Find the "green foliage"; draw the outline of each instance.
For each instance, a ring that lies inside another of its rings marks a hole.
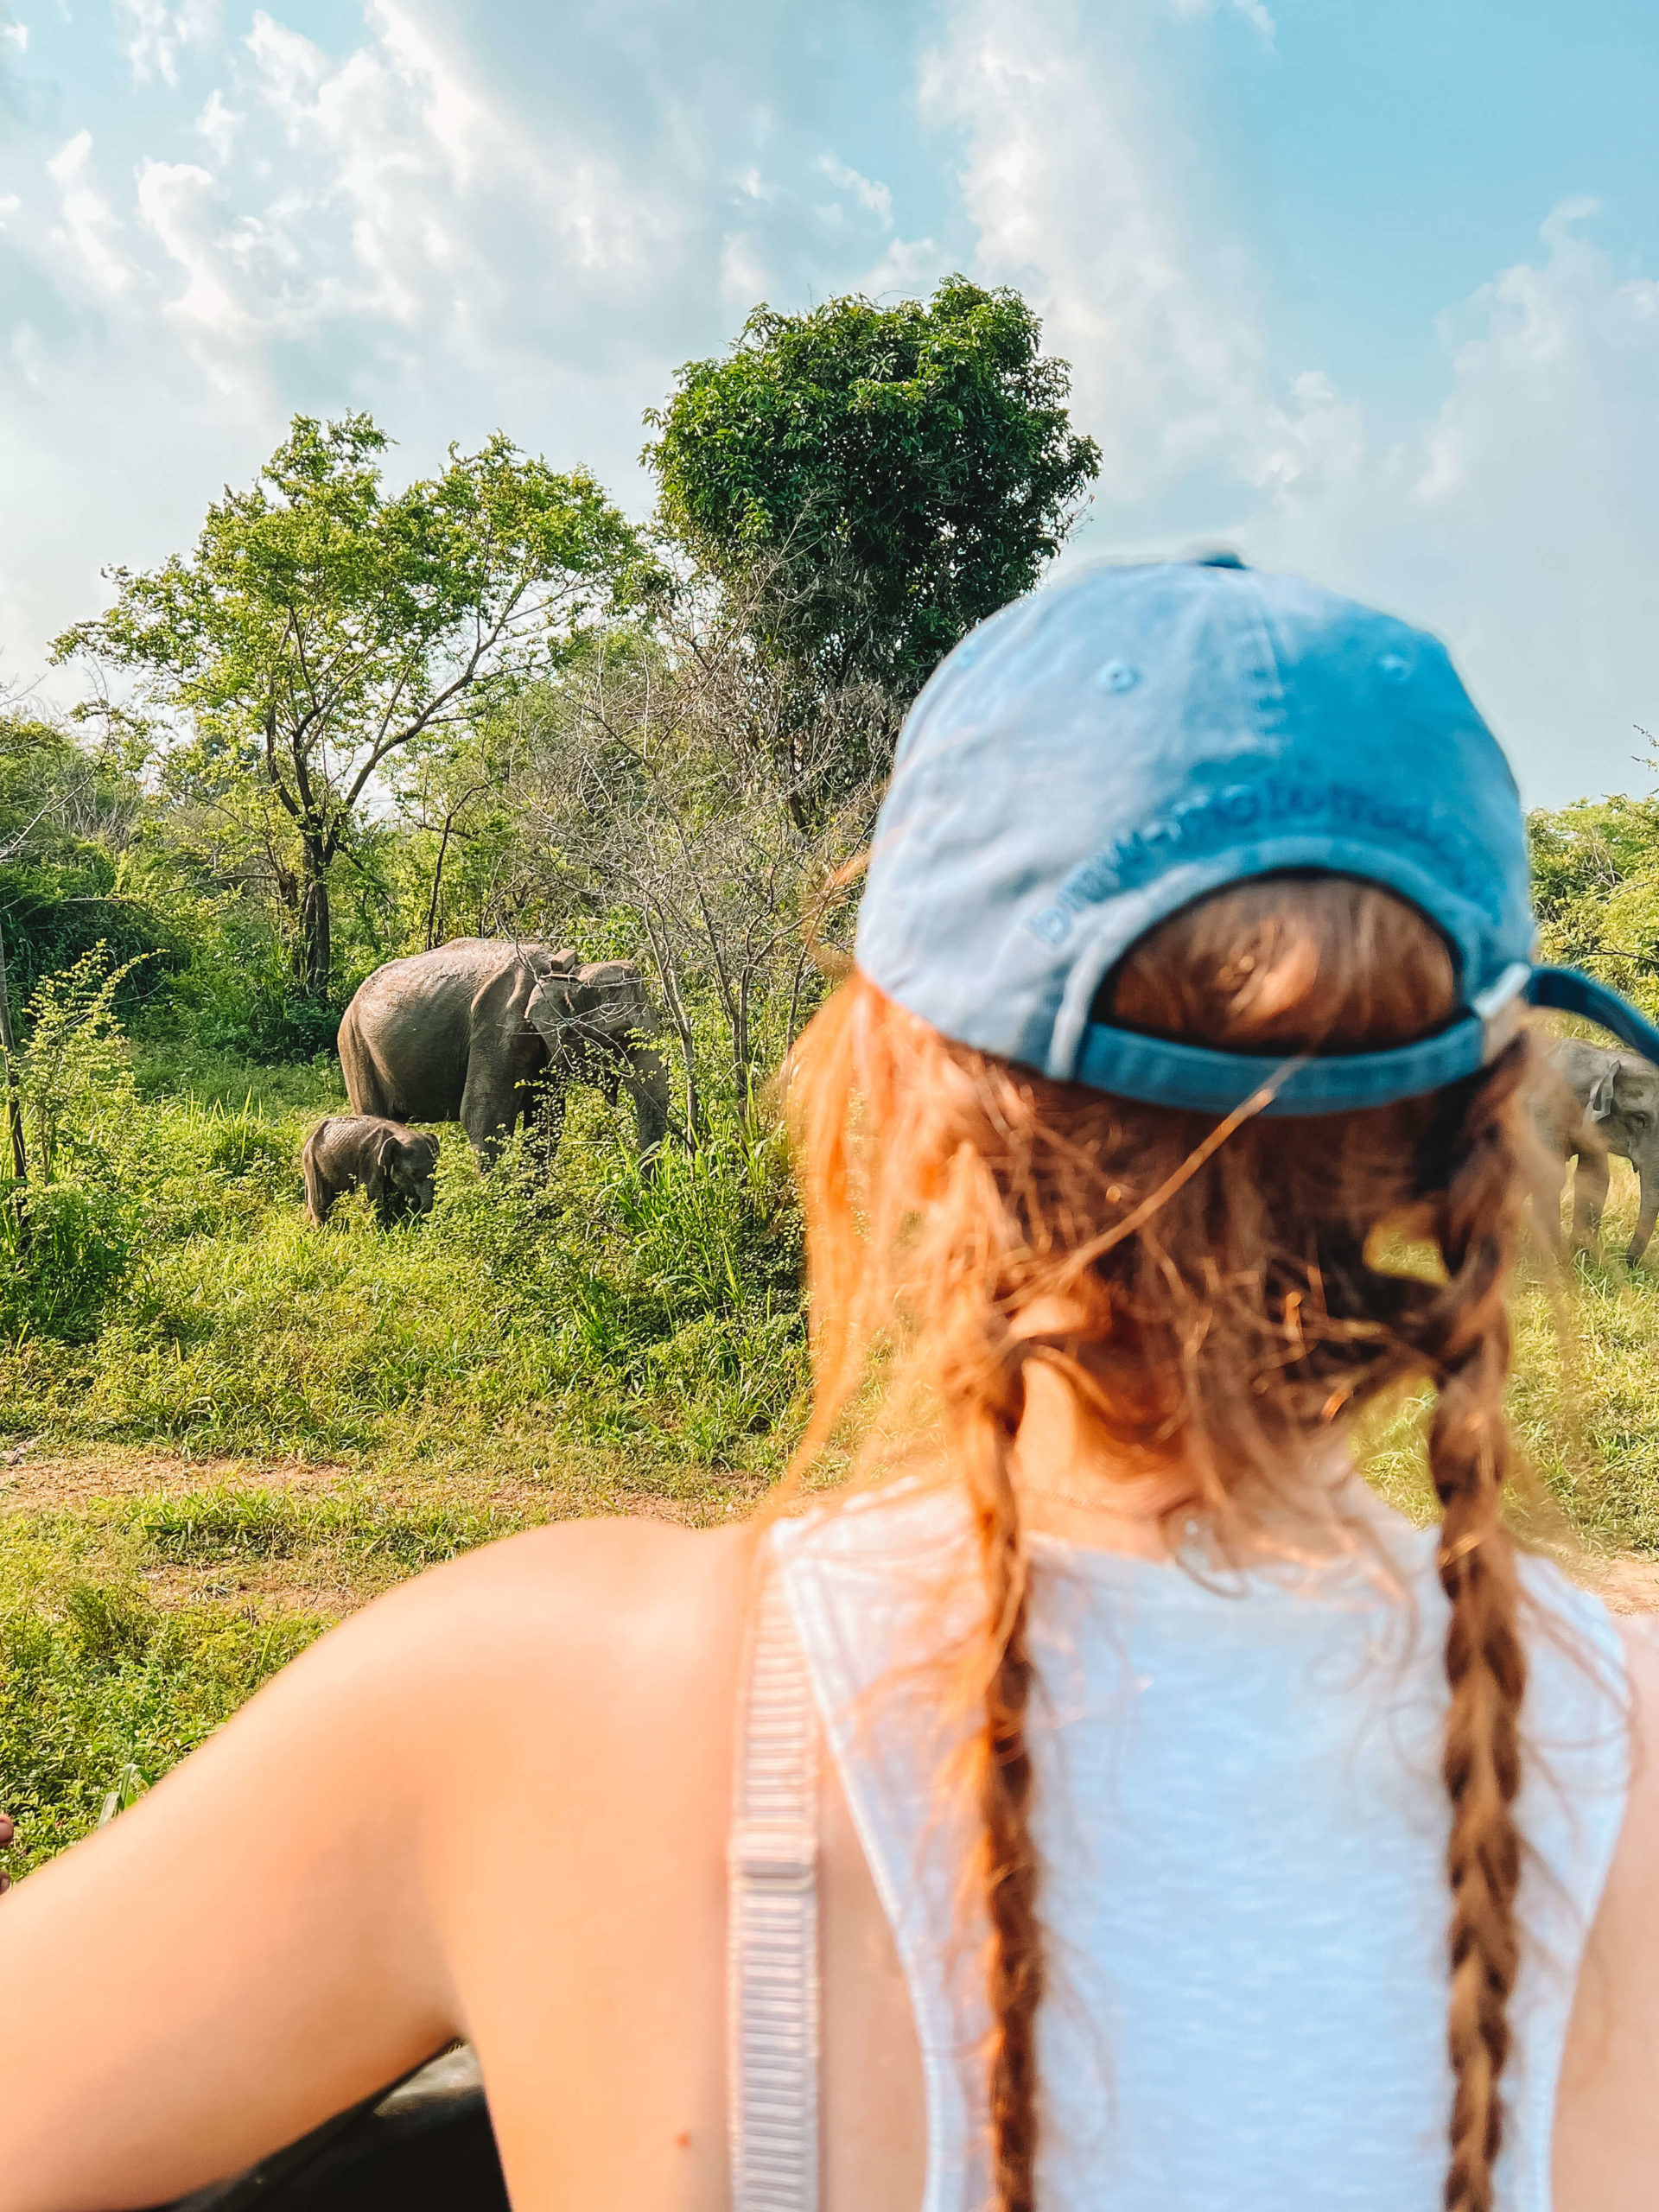
[[[114,1002],[126,969],[111,966],[106,946],[92,948],[60,976],[48,976],[39,984],[26,1011],[27,1043],[17,1056],[18,1079],[33,1172],[43,1184],[56,1181],[64,1157],[71,1167],[107,1172],[136,1096],[127,1044]]]
[[[365,836],[357,812],[382,764],[421,737],[468,717],[486,696],[555,664],[569,637],[643,586],[649,574],[633,531],[585,472],[562,474],[520,454],[499,433],[469,456],[452,448],[447,469],[388,497],[380,480],[387,436],[365,415],[324,425],[301,415],[251,488],[211,505],[194,555],[143,574],[115,568],[116,605],[56,639],[57,659],[79,655],[137,674],[143,699],[192,733],[170,765],[175,791],[213,812],[249,852],[276,854],[276,887],[294,918],[302,984],[325,997],[332,970],[328,880],[337,856]]]
[[[114,1192],[59,1183],[30,1191],[21,1208],[14,1203],[0,1210],[0,1331],[40,1335],[70,1344],[84,1343],[94,1337],[109,1301],[125,1280],[134,1257],[130,1211]]]
[[[1099,469],[1097,447],[1069,429],[1066,365],[1039,355],[1039,321],[1015,291],[984,289],[956,276],[929,300],[880,308],[860,297],[841,297],[798,316],[757,308],[727,359],[687,364],[667,404],[646,416],[659,434],[643,456],[658,475],[664,524],[705,567],[741,595],[760,590],[756,626],[770,644],[823,687],[864,679],[904,703],[969,626],[1028,589],[1065,538],[1077,501]]]
[[[0,916],[14,1019],[43,976],[66,968],[101,943],[129,965],[121,991],[120,1004],[128,1013],[167,988],[188,962],[188,950],[176,922],[133,876],[133,848],[144,800],[130,756],[118,748],[88,747],[45,722],[0,716]]]
[[[15,1347],[0,1359],[0,1417],[72,1439],[167,1441],[194,1450],[293,1450],[328,1458],[442,1447],[468,1433],[485,1449],[504,1424],[531,1425],[596,1445],[629,1443],[650,1460],[748,1465],[765,1456],[771,1431],[791,1421],[804,1380],[799,1224],[776,1140],[726,1124],[695,1159],[671,1150],[652,1181],[635,1158],[626,1109],[577,1093],[553,1175],[534,1169],[521,1133],[493,1174],[481,1178],[458,1129],[442,1131],[438,1205],[430,1218],[379,1233],[359,1197],[346,1201],[322,1235],[304,1221],[297,1160],[307,1129],[337,1096],[294,1072],[281,1084],[219,1061],[207,1064],[198,1097],[154,1090],[158,1071],[179,1080],[179,1064],[153,1058],[115,1071],[123,1142],[112,1182],[54,1185],[51,1204],[65,1209],[51,1266],[12,1268],[0,1314]]]
[[[1529,824],[1536,906],[1546,959],[1586,969],[1629,995],[1649,1014],[1659,1012],[1659,798],[1618,796],[1531,815]]]
[[[60,976],[46,978],[33,995],[27,1013],[29,1039],[16,1061],[30,1178],[0,1211],[0,1325],[76,1342],[93,1335],[104,1309],[127,1274],[133,1254],[134,1209],[123,1176],[137,1100],[126,1044],[114,1006],[125,969],[111,967],[104,946],[89,951]]]

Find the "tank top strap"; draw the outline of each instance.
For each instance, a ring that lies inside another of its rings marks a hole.
[[[733,2212],[817,2212],[819,2193],[818,2102],[820,1993],[817,1878],[817,1719],[810,1681],[770,1545],[762,1546],[742,1681],[728,1863],[728,2069]]]

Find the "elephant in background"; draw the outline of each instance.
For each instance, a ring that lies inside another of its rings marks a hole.
[[[1639,1179],[1639,1215],[1624,1257],[1634,1267],[1645,1252],[1659,1215],[1659,1069],[1638,1056],[1569,1038],[1549,1046],[1549,1059],[1561,1080],[1554,1099],[1545,1099],[1539,1113],[1541,1130],[1562,1168],[1574,1158],[1573,1235],[1575,1243],[1592,1243],[1599,1231],[1608,1187],[1608,1155],[1616,1154],[1629,1160]],[[1554,1189],[1553,1222],[1560,1224],[1560,1181]]]
[[[340,1056],[353,1111],[401,1119],[460,1122],[481,1165],[488,1168],[517,1122],[543,1116],[551,1156],[562,1131],[566,1091],[573,1080],[594,1084],[613,1102],[625,1090],[632,1101],[640,1152],[649,1157],[667,1131],[669,1091],[666,1069],[647,1040],[660,1026],[637,965],[626,960],[581,964],[575,951],[539,943],[469,938],[387,963],[365,980],[346,1011],[339,1033]]]
[[[434,1205],[438,1150],[437,1138],[386,1118],[346,1115],[327,1118],[310,1135],[302,1154],[307,1213],[315,1226],[323,1228],[338,1198],[361,1184],[373,1206],[378,1225],[384,1229],[410,1216],[429,1214]]]

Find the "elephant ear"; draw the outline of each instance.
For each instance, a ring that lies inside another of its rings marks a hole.
[[[582,1013],[592,1026],[607,1035],[619,1038],[629,1035],[648,1037],[657,1033],[661,1024],[646,991],[639,969],[631,960],[589,963],[580,969]]]
[[[552,971],[539,978],[531,990],[525,1009],[530,1022],[551,1048],[565,1046],[570,1041],[572,1029],[579,1020],[580,978],[573,972]]]
[[[1615,1062],[1606,1069],[1598,1079],[1590,1095],[1587,1110],[1593,1120],[1599,1121],[1608,1118],[1616,1111],[1615,1095],[1618,1064]]]

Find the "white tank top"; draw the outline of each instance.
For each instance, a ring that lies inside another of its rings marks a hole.
[[[1039,2027],[1042,2212],[1433,2212],[1443,2197],[1448,2111],[1446,1802],[1440,1781],[1446,1605],[1434,1568],[1435,1537],[1388,1515],[1378,1541],[1399,1572],[1393,1584],[1375,1557],[1222,1578],[1033,1535],[1031,1636],[1042,1686],[1029,1721],[1049,1979]],[[960,1503],[941,1493],[901,1489],[774,1528],[770,1538],[789,1621],[907,1977],[925,2072],[928,2160],[923,2212],[976,2212],[987,2196],[977,2041],[985,2025],[974,1929],[958,1912],[963,1815],[940,1807],[935,1778],[961,1727],[925,1659],[974,1623],[981,1602],[976,1558]],[[1553,2107],[1577,1966],[1623,1817],[1628,1750],[1621,1647],[1605,1609],[1543,1562],[1528,1560],[1527,1770],[1519,1815],[1529,1853],[1520,1904],[1526,1943],[1506,2085],[1508,2130],[1497,2180],[1501,2212],[1548,2212]]]

